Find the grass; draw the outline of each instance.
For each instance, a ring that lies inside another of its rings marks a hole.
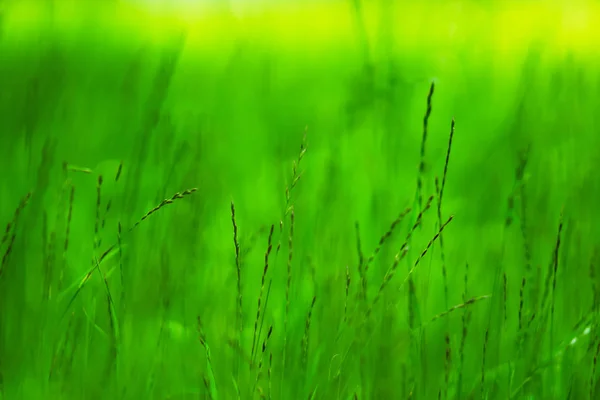
[[[1,154],[0,219],[6,226],[0,242],[0,398],[333,399],[407,398],[422,399],[520,398],[595,399],[600,391],[598,316],[600,304],[598,228],[597,136],[598,76],[591,57],[573,51],[566,57],[543,43],[513,56],[485,54],[452,43],[457,59],[440,66],[437,47],[415,52],[372,48],[374,13],[356,8],[351,15],[362,25],[359,45],[345,43],[318,64],[302,56],[323,50],[311,42],[294,52],[241,41],[214,60],[190,47],[190,37],[168,33],[160,42],[133,35],[123,42],[96,40],[92,32],[77,38],[55,30],[34,47],[11,29],[19,18],[9,17],[1,48],[7,59],[0,67]],[[491,45],[496,39],[483,35],[476,42]],[[32,48],[26,55],[17,49],[26,44]]]

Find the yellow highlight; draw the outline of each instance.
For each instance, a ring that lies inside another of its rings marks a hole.
[[[5,15],[3,22],[4,34],[9,38],[49,31],[60,34],[83,34],[91,27],[115,40],[127,41],[128,35],[162,43],[176,32],[187,32],[187,47],[216,51],[223,45],[227,47],[239,40],[285,53],[300,53],[314,56],[340,50],[366,48],[370,57],[377,59],[378,55],[387,52],[449,53],[465,50],[501,58],[504,54],[523,54],[531,45],[541,45],[556,57],[563,57],[570,53],[586,58],[597,60],[600,53],[600,6],[595,3],[572,0],[560,2],[540,1],[504,1],[499,5],[485,6],[466,1],[406,1],[383,7],[386,2],[363,2],[359,13],[354,8],[355,1],[347,1],[324,4],[319,2],[303,7],[290,2],[285,5],[252,8],[240,0],[232,2],[233,6],[211,6],[203,2],[180,1],[174,6],[167,6],[165,2],[136,0],[130,4],[73,0],[56,1],[51,7],[38,1],[15,0],[3,6]]]

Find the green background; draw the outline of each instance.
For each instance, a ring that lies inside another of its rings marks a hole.
[[[359,7],[346,10],[354,30],[329,47],[301,36],[287,47],[252,24],[252,34],[243,34],[242,22],[229,18],[205,30],[138,14],[149,25],[113,22],[120,7],[82,6],[60,15],[53,7],[12,18],[8,5],[3,13],[0,48],[0,221],[12,223],[0,248],[0,398],[58,398],[311,398],[594,398],[597,338],[600,133],[598,122],[600,88],[597,57],[572,50],[555,52],[552,41],[535,40],[494,52],[494,26],[456,45],[411,36],[399,51],[383,8],[375,31],[360,34],[360,27],[371,29]],[[436,83],[424,156],[423,197],[436,196],[408,244],[410,249],[366,320],[364,316],[421,208],[415,199],[427,96],[431,81]],[[442,179],[452,117],[456,121],[441,217],[455,216],[443,234],[444,260],[438,239],[412,273],[408,273],[439,228],[435,179]],[[285,309],[290,227],[285,195],[305,132],[307,149],[297,170],[303,174],[290,198],[295,218],[289,316]],[[413,210],[386,241],[367,270],[367,300],[362,299],[355,223],[359,222],[361,247],[367,259],[396,216],[409,206]],[[236,325],[237,274],[230,202],[235,204],[241,254],[243,330]],[[106,285],[97,270],[78,293],[76,288],[98,258],[114,244],[114,251],[100,263],[113,303],[109,312]],[[192,187],[198,191],[163,207],[129,233],[128,229],[163,200]],[[254,365],[249,365],[259,296],[263,321]],[[270,225],[275,229],[266,282],[260,289]],[[408,277],[414,282],[415,323],[408,322]],[[478,296],[489,296],[432,321],[437,315]],[[556,264],[554,260],[561,209],[564,222]],[[29,202],[13,221],[19,201],[30,192]],[[521,155],[528,154],[524,174],[517,174]],[[545,284],[556,280],[555,290],[543,297]],[[97,176],[104,176],[98,207]],[[126,21],[135,20],[137,11],[128,8]],[[457,25],[469,26],[467,11]],[[203,334],[197,331],[197,316],[202,320]],[[351,280],[346,298],[347,266]],[[274,330],[263,349],[269,326]]]

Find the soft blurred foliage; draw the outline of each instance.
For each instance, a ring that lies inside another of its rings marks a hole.
[[[361,345],[368,358],[354,357],[335,380],[331,375],[348,341],[335,339],[343,311],[347,265],[352,276],[350,303],[355,304],[359,285],[355,222],[359,221],[363,251],[368,257],[392,221],[407,207],[414,207],[427,92],[432,81],[436,83],[425,153],[424,198],[435,194],[435,178],[442,178],[452,118],[456,123],[442,211],[443,219],[456,216],[443,235],[449,294],[445,300],[439,248],[437,242],[414,274],[421,323],[463,301],[465,265],[469,264],[469,296],[493,295],[490,301],[474,304],[464,370],[464,392],[479,386],[484,332],[492,327],[486,367],[499,383],[489,385],[491,396],[508,397],[542,360],[554,356],[552,345],[575,336],[573,325],[589,312],[593,293],[589,266],[598,246],[600,136],[597,112],[600,101],[597,7],[590,3],[574,4],[442,2],[389,4],[357,1],[301,5],[230,9],[225,3],[203,8],[156,7],[114,2],[4,2],[0,24],[0,221],[10,222],[22,196],[33,194],[19,218],[9,256],[3,261],[0,282],[0,370],[5,398],[186,398],[204,390],[205,358],[196,330],[196,316],[202,317],[221,398],[233,398],[232,369],[243,357],[229,345],[236,334],[236,274],[230,203],[234,201],[244,259],[242,275],[244,307],[243,352],[250,352],[269,226],[275,224],[274,243],[282,243],[278,256],[272,256],[268,279],[272,283],[264,326],[273,325],[273,390],[286,398],[306,398],[318,386],[317,398],[348,398],[356,392],[362,398],[405,398],[410,390],[397,380],[413,378],[418,398],[436,398],[444,380],[445,333],[451,331],[456,360],[461,336],[460,313],[422,333],[415,357],[406,321],[405,276],[438,228],[435,202],[411,241],[409,254],[374,312],[372,338]],[[552,328],[534,333],[550,343],[523,356],[517,349],[521,279],[528,278],[524,315],[530,319],[539,305],[539,292],[552,261],[561,210],[565,214]],[[116,373],[110,368],[111,329],[104,284],[97,272],[70,305],[75,290],[97,257],[118,241],[118,224],[123,225],[122,249],[102,262],[118,311],[120,338]],[[564,365],[583,370],[580,375],[551,369],[533,380],[528,390],[550,399],[547,382],[554,382],[561,396],[575,386],[587,397],[592,353],[585,352]],[[285,217],[285,191],[306,130],[308,150],[299,167],[303,175],[291,195],[295,213],[289,339],[284,334],[289,218]],[[372,300],[416,216],[416,210],[389,240],[370,266],[368,295]],[[308,375],[302,377],[300,345],[312,296],[316,295]],[[128,229],[159,202],[191,187],[199,191],[162,208],[129,234]],[[238,382],[239,390],[251,390],[256,376],[246,370]],[[97,175],[103,175],[100,215],[97,219]],[[525,360],[523,369],[505,366],[512,358]],[[75,187],[71,220],[68,216],[70,187]],[[284,345],[288,351],[287,371],[280,367]],[[522,177],[516,174],[523,157],[528,161]],[[504,298],[500,275],[506,274],[508,292]],[[0,248],[5,255],[11,235]],[[121,161],[122,177],[114,182]]]

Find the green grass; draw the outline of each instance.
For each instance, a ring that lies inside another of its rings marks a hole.
[[[456,55],[439,64],[437,46],[409,52],[381,49],[365,56],[365,41],[346,42],[324,54],[317,45],[285,50],[238,38],[219,50],[196,50],[189,37],[167,29],[160,41],[123,28],[104,34],[99,21],[77,34],[53,28],[50,19],[39,29],[22,32],[2,30],[0,74],[0,220],[6,228],[0,235],[0,398],[304,399],[447,398],[595,399],[600,393],[598,314],[600,303],[600,274],[598,148],[598,71],[592,57],[572,51],[564,58],[543,42],[509,58],[471,49],[470,44],[492,43],[485,36],[452,48]]]

